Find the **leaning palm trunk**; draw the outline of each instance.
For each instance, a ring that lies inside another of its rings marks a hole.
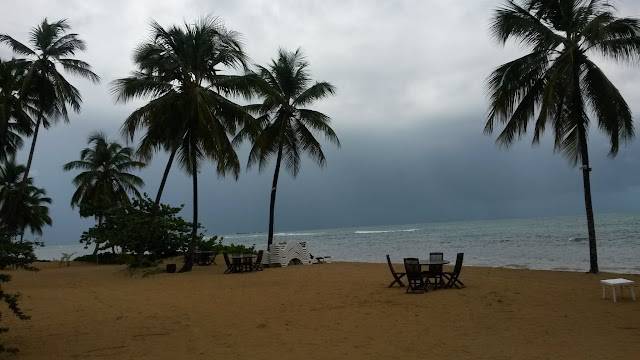
[[[29,155],[28,160],[26,167],[26,169],[23,176],[23,184],[24,184],[25,184],[29,174],[32,163],[33,158],[38,135],[40,126],[42,122],[43,116],[42,112],[41,114],[40,112],[37,122],[35,126],[32,142]],[[23,190],[24,189],[24,185],[23,186]]]
[[[270,207],[269,225],[268,242],[268,248],[273,243],[274,221],[274,216],[275,204],[279,171],[281,165],[282,149],[282,145],[280,145],[278,151],[275,170],[274,175],[271,192]]]
[[[178,148],[177,147],[172,150],[170,157],[166,166],[160,186],[157,194],[154,206],[152,213],[152,220],[154,220],[158,210],[160,203],[162,194],[173,162],[175,156],[177,152]]]
[[[96,256],[96,262],[98,261],[97,258],[97,254],[99,250],[99,245],[101,245],[97,242],[96,241],[96,245],[92,255]],[[99,216],[98,219],[98,227],[102,227],[101,226],[103,222],[103,216]]]
[[[583,126],[579,126],[578,131],[581,150],[582,166],[584,190],[584,194],[587,220],[590,258],[590,268],[589,272],[595,274],[599,273],[597,257],[597,251],[594,219],[590,186],[590,173],[591,169],[589,166],[588,150],[586,140],[586,135]]]
[[[191,160],[192,164],[193,178],[193,224],[191,237],[186,254],[185,253],[184,263],[182,267],[178,272],[187,272],[192,270],[195,250],[197,236],[198,222],[198,201],[197,178],[196,151],[192,149]]]
[[[155,226],[155,221],[159,208],[162,194],[175,156],[178,149],[177,150],[177,146],[171,153],[164,171],[163,177],[157,193],[155,202],[150,214],[149,225],[150,232],[149,233],[148,242],[150,243],[156,235]],[[137,258],[139,264],[142,262],[144,251],[138,251]]]

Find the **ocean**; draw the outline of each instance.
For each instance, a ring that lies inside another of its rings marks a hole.
[[[393,262],[400,263],[404,257],[428,258],[429,252],[443,252],[446,259],[453,263],[457,252],[465,252],[464,265],[566,271],[587,271],[589,267],[589,255],[586,220],[585,216],[567,216],[518,219],[488,220],[426,223],[282,232],[274,234],[274,242],[306,241],[313,256],[331,256],[334,261],[373,262],[382,263],[386,262],[385,254],[389,254]],[[640,214],[607,214],[595,216],[599,271],[621,273],[640,273]],[[91,253],[91,249],[84,249],[81,244],[73,245],[47,246],[35,250],[38,258],[44,260],[60,259],[61,253],[76,252],[76,256]],[[256,249],[266,249],[267,233],[224,235],[223,243],[232,244],[256,245]]]

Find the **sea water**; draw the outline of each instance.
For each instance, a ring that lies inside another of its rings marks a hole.
[[[389,254],[393,262],[401,263],[404,257],[427,258],[430,252],[443,252],[446,259],[453,263],[458,252],[465,252],[464,265],[469,266],[481,266],[570,271],[585,271],[589,269],[589,251],[586,218],[582,216],[570,217],[548,217],[521,219],[487,220],[411,224],[281,232],[274,234],[274,242],[306,241],[311,253],[315,256],[330,255],[334,261],[375,262],[386,262],[385,254]],[[598,253],[598,260],[600,271],[623,273],[640,273],[640,214],[607,214],[595,216]],[[255,245],[257,249],[266,249],[267,233],[225,235],[223,244]],[[40,248],[35,252],[39,259],[58,259],[61,253],[77,251],[77,255],[91,253],[91,249],[85,249],[80,245],[65,245]]]

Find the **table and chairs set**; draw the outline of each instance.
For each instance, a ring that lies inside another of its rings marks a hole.
[[[253,253],[233,254],[223,253],[223,255],[227,269],[225,270],[225,274],[236,273],[241,273],[257,271],[263,271],[262,264],[261,264],[264,251],[260,250],[257,255]]]
[[[442,252],[431,252],[428,259],[410,258],[404,258],[405,272],[400,272],[395,270],[391,262],[389,255],[387,255],[387,261],[394,279],[388,287],[391,287],[396,284],[402,287],[405,286],[401,279],[406,276],[408,284],[406,292],[418,293],[423,293],[428,291],[427,287],[431,285],[433,290],[441,288],[461,288],[466,286],[460,281],[459,277],[462,267],[464,253],[458,253],[456,257],[456,262],[453,271],[447,273],[443,269],[443,265],[451,263],[445,259]]]

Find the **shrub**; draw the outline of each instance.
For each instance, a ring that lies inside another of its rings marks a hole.
[[[0,269],[4,270],[9,267],[20,268],[31,271],[38,271],[39,269],[30,265],[37,260],[34,251],[34,246],[42,246],[42,243],[32,242],[19,242],[15,241],[16,234],[11,232],[5,227],[0,227]],[[5,292],[0,285],[0,299],[6,303],[10,311],[21,320],[27,320],[31,317],[23,313],[19,306],[18,301],[20,294]],[[11,276],[7,274],[0,274],[0,284],[11,281]],[[16,353],[18,349],[4,346],[0,343],[0,352],[6,351]],[[6,333],[9,329],[5,327],[0,327],[0,333]]]

